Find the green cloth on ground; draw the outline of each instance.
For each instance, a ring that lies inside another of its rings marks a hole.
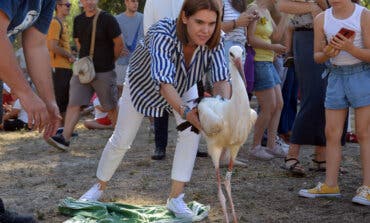
[[[97,202],[79,201],[72,198],[66,198],[60,203],[58,208],[60,213],[70,216],[75,216],[63,223],[131,223],[165,223],[188,222],[183,219],[176,218],[171,212],[167,210],[165,206],[155,205],[137,205],[137,206],[119,203],[109,203]],[[193,221],[200,221],[207,217],[210,207],[199,203],[193,200],[192,202],[188,203],[188,207],[193,211],[194,215]]]

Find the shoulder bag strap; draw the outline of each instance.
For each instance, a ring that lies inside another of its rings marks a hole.
[[[101,10],[98,8],[93,20],[93,26],[91,38],[90,48],[89,57],[90,55],[91,59],[93,59],[95,43],[96,29],[97,24],[97,20],[99,16]]]

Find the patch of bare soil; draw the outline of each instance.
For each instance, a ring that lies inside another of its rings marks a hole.
[[[69,218],[58,213],[57,206],[59,201],[67,197],[79,198],[95,181],[95,173],[100,156],[106,142],[111,134],[111,130],[85,130],[80,123],[77,129],[79,136],[71,143],[71,152],[60,152],[45,143],[39,134],[34,132],[0,133],[0,196],[10,210],[25,213],[33,213],[42,222],[62,222]],[[276,159],[266,162],[248,159],[247,152],[251,144],[252,135],[240,151],[240,157],[248,160],[248,166],[244,168],[236,167],[232,179],[233,196],[239,222],[370,222],[370,208],[350,203],[357,187],[361,185],[362,178],[360,169],[359,148],[358,144],[347,144],[343,150],[343,160],[342,165],[350,172],[340,176],[340,183],[343,199],[308,199],[297,197],[299,189],[313,187],[319,181],[323,181],[325,173],[310,172],[306,178],[297,178],[289,177],[280,167],[283,163],[283,159]],[[149,121],[145,118],[131,150],[127,153],[109,185],[109,189],[105,194],[102,200],[107,202],[114,201],[138,205],[145,204],[164,205],[169,191],[171,166],[176,140],[176,134],[173,118],[171,121],[167,158],[163,161],[151,161],[150,156],[154,147],[154,140],[149,128]],[[210,205],[211,209],[208,219],[203,222],[223,222],[223,216],[217,196],[217,187],[214,169],[210,158],[197,158],[191,182],[186,185],[186,201],[195,200],[201,203]],[[307,169],[311,162],[312,147],[302,147],[301,162]],[[206,147],[203,141],[200,149],[205,151]]]

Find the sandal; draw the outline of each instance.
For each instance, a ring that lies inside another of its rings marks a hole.
[[[310,166],[309,171],[321,172],[325,172],[326,170],[326,161],[318,161],[314,159],[312,159],[314,166],[315,167],[311,167]],[[346,168],[341,167],[340,166],[339,171],[341,174],[345,174],[349,172],[345,169]]]
[[[284,161],[284,165],[280,168],[287,170],[290,175],[297,177],[305,177],[306,175],[304,168],[301,166],[299,160],[295,158],[291,158],[287,159],[285,157]],[[294,161],[293,163],[289,164],[287,163],[290,161]]]
[[[324,161],[319,161],[315,159],[312,159],[313,165],[313,166],[309,168],[309,171],[321,172],[325,172],[326,170],[326,163],[325,159]]]

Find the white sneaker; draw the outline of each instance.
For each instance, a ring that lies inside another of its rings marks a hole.
[[[273,149],[267,148],[266,151],[276,157],[281,158],[285,158],[287,156],[287,152],[284,151],[283,147],[276,144],[274,148]]]
[[[79,201],[98,201],[101,197],[103,193],[103,190],[100,190],[100,183],[96,183],[84,194],[79,198]]]
[[[169,198],[166,205],[167,209],[174,213],[177,218],[186,219],[188,219],[190,222],[194,215],[192,211],[190,210],[186,204],[183,199],[184,197],[184,193],[182,193],[176,198]]]
[[[249,155],[252,158],[262,160],[270,160],[274,158],[274,155],[271,154],[266,151],[267,149],[268,148],[259,145],[250,150]]]
[[[286,143],[284,141],[281,137],[277,136],[276,137],[276,141],[275,139],[276,146],[282,147],[280,148],[287,154],[289,150],[289,145]]]
[[[364,185],[358,188],[356,193],[357,193],[355,197],[353,197],[352,202],[368,206],[370,205],[370,188]]]

